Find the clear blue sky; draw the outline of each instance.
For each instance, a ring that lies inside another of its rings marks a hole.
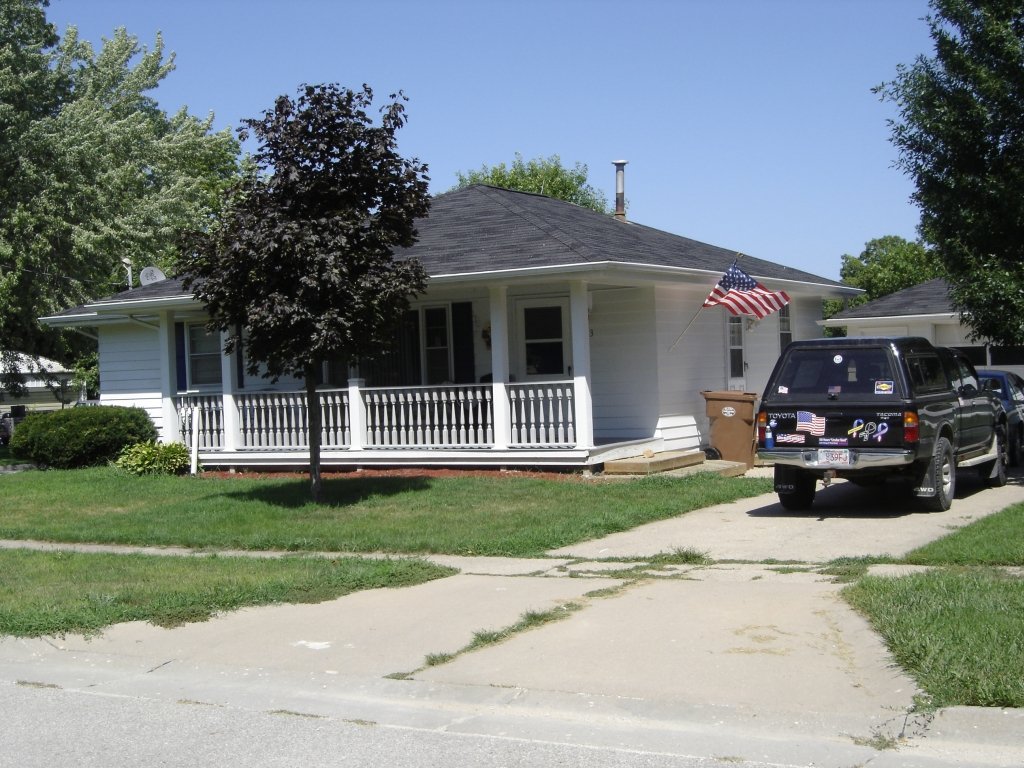
[[[913,187],[897,168],[886,121],[894,111],[870,91],[931,46],[924,21],[925,0],[350,0],[52,0],[47,15],[62,34],[69,23],[96,45],[121,25],[151,48],[158,32],[176,56],[176,69],[153,94],[168,112],[185,104],[194,115],[215,114],[215,126],[236,128],[242,118],[259,116],[282,93],[294,94],[300,83],[336,82],[352,88],[367,82],[381,98],[400,88],[409,96],[409,123],[399,135],[400,150],[429,164],[432,193],[454,186],[457,172],[511,161],[517,151],[528,158],[558,154],[566,165],[587,164],[591,183],[614,201],[614,159],[627,159],[626,196],[633,221],[836,279],[844,253],[859,254],[867,240],[889,234],[915,239],[918,213],[908,200]]]

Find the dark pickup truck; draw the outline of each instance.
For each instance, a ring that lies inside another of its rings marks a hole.
[[[976,467],[991,486],[1006,484],[1006,417],[998,397],[979,377],[967,358],[952,348],[936,347],[921,337],[896,338],[839,338],[794,342],[786,347],[770,378],[757,414],[758,458],[775,464],[775,489],[784,508],[803,511],[812,505],[818,479],[827,484],[838,476],[866,486],[895,478],[901,480],[928,510],[948,510],[954,496],[957,468]]]

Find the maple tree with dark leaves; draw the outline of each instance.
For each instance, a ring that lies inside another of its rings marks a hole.
[[[243,142],[251,135],[259,142],[253,165],[229,193],[217,226],[207,233],[192,233],[190,253],[183,261],[186,284],[209,311],[208,329],[225,333],[227,354],[243,348],[247,372],[275,380],[287,375],[304,378],[307,399],[311,490],[315,501],[321,494],[320,460],[321,420],[316,386],[325,360],[357,360],[376,356],[390,347],[411,298],[425,289],[426,275],[418,260],[393,258],[396,249],[411,246],[416,239],[415,221],[429,211],[426,165],[398,154],[395,135],[405,122],[404,94],[395,94],[380,110],[379,125],[369,115],[374,93],[367,85],[356,91],[329,84],[301,86],[296,98],[281,96],[261,118],[246,120],[239,132]]]

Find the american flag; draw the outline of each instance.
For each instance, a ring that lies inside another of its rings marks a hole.
[[[798,411],[796,429],[799,432],[806,432],[812,435],[822,437],[825,433],[825,416],[818,416],[811,412],[805,411]]]
[[[752,315],[760,319],[780,309],[790,302],[788,295],[781,291],[777,292],[769,291],[734,263],[725,273],[704,302],[703,307],[710,307],[722,304],[734,315]]]

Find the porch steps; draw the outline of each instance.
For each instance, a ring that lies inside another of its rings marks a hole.
[[[650,456],[638,456],[607,461],[604,464],[604,474],[612,474],[645,475],[687,467],[696,466],[705,463],[705,455],[703,451],[695,450],[687,451],[665,451],[656,453]]]

